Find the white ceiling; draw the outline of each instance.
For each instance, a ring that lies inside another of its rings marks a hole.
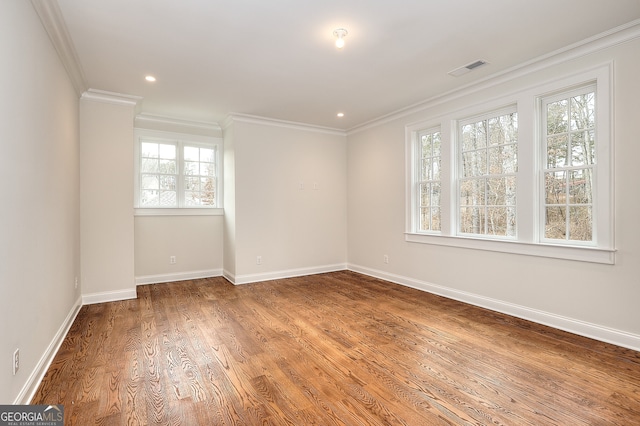
[[[342,129],[348,129],[547,54],[640,18],[640,0],[273,0],[57,0],[89,88],[143,97],[142,112],[187,120],[222,122],[229,113],[240,113]],[[461,77],[451,77],[448,72],[478,59],[485,59],[489,64]],[[335,49],[332,31],[340,26],[349,31],[344,50]],[[156,75],[157,83],[147,83],[143,77],[148,74]],[[337,112],[345,112],[345,118],[336,118]]]

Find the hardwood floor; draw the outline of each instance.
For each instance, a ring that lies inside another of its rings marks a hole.
[[[137,300],[83,306],[35,396],[33,404],[64,404],[67,425],[442,425],[583,425],[640,424],[640,353],[560,331],[351,272],[340,272],[237,286],[219,278],[140,286]]]

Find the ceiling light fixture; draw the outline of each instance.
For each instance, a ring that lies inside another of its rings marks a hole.
[[[340,112],[338,114],[337,112],[337,117],[340,118],[344,117],[344,113]]]
[[[348,33],[346,29],[342,28],[339,28],[335,30],[334,29],[333,34],[336,38],[335,44],[338,49],[342,49],[344,47],[345,43],[344,38]]]
[[[148,75],[146,77],[145,75],[145,80],[149,82],[155,82],[156,80],[156,78],[154,76]]]

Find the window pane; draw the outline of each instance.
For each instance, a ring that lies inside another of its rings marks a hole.
[[[199,163],[197,162],[189,162],[185,161],[184,164],[184,174],[187,175],[198,175],[199,173]]]
[[[432,149],[432,155],[435,157],[439,157],[441,154],[441,137],[440,132],[434,132],[433,134]]]
[[[515,173],[517,170],[517,164],[516,145],[512,144],[504,145],[493,147],[488,150],[489,154],[489,174],[496,174]]]
[[[168,190],[175,191],[176,189],[176,180],[175,176],[160,176],[160,189],[164,190]]]
[[[430,184],[426,183],[427,184],[421,184],[420,187],[420,205],[424,207],[428,207],[430,204]]]
[[[160,206],[165,207],[172,207],[177,205],[176,200],[177,200],[176,193],[175,191],[164,191],[160,192],[160,198],[159,202]]]
[[[486,135],[487,137],[486,121],[480,121],[475,123],[464,125],[462,129],[462,151],[468,151],[486,147]]]
[[[462,233],[483,234],[485,233],[485,225],[484,208],[474,207],[462,207],[460,210],[460,230]]]
[[[595,93],[591,92],[573,97],[571,99],[571,130],[589,129],[594,127],[595,123]]]
[[[155,143],[152,143],[145,142],[141,143],[141,157],[158,158],[159,158],[159,144]]]
[[[501,236],[515,236],[515,208],[511,207],[489,207],[487,210],[487,234]]]
[[[212,149],[204,148],[200,148],[200,161],[213,163],[214,161],[214,150]]]
[[[486,157],[487,153],[485,149],[481,151],[474,151],[463,153],[463,177],[469,177],[480,176],[485,175],[487,171],[486,166]]]
[[[200,159],[200,151],[198,147],[185,146],[184,149],[184,157],[185,161],[199,161]]]
[[[159,177],[156,175],[143,175],[141,181],[141,188],[144,189],[159,189]]]
[[[595,163],[595,136],[594,131],[582,131],[571,134],[571,166],[591,165]]]
[[[566,188],[567,172],[563,171],[557,172],[549,172],[545,173],[545,204],[564,204],[566,201]]]
[[[161,159],[159,163],[159,172],[165,174],[176,174],[176,161],[174,160],[169,160]]]
[[[592,204],[592,193],[591,189],[592,185],[592,173],[591,169],[583,169],[579,170],[574,170],[569,173],[569,204]]]
[[[441,230],[440,219],[440,208],[431,208],[431,230],[434,231],[439,231]]]
[[[421,148],[422,158],[427,158],[431,156],[432,156],[432,134],[430,133],[431,134],[422,135],[421,140]]]
[[[592,224],[591,207],[585,206],[569,207],[569,240],[586,241],[592,241]]]
[[[468,179],[466,180],[461,180],[460,191],[460,206],[481,206],[485,205],[485,179]]]
[[[430,192],[431,200],[431,206],[433,207],[440,206],[440,196],[441,186],[439,182],[435,182],[431,184],[431,194]]]
[[[422,167],[421,180],[432,180],[432,165],[431,158],[429,157],[427,158],[422,160]]]
[[[175,160],[176,158],[176,146],[174,145],[164,144],[160,144],[160,158],[166,159],[170,159]]]
[[[547,138],[547,168],[555,168],[567,166],[568,164],[567,157],[568,159],[568,139],[567,135],[561,135]]]
[[[567,132],[569,127],[568,124],[568,101],[566,99],[547,104],[547,134],[552,135]]]
[[[149,206],[156,206],[158,205],[159,197],[159,192],[156,190],[144,190],[142,191],[141,192],[141,196],[140,205],[148,207]]]
[[[547,207],[545,217],[545,238],[554,239],[566,239],[566,212],[565,207]]]
[[[159,163],[157,159],[149,158],[142,158],[141,165],[141,172],[146,173],[158,173],[159,171]]]
[[[197,177],[186,176],[184,181],[185,185],[185,189],[191,191],[196,190],[194,191],[199,191],[200,187],[200,179]]]
[[[516,179],[513,175],[508,177],[494,178],[487,179],[487,205],[500,206],[514,206],[516,203]]]

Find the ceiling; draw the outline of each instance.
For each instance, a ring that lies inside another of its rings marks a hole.
[[[143,97],[141,108],[144,113],[189,120],[221,123],[232,112],[346,130],[516,66],[640,18],[640,0],[321,0],[58,0],[58,4],[89,88]],[[460,77],[453,77],[447,72],[479,59],[486,60],[488,64]],[[340,27],[347,28],[346,46],[341,51],[334,46],[333,30]],[[158,80],[150,84],[143,79],[149,73]],[[335,116],[339,112],[346,114],[342,119]]]

